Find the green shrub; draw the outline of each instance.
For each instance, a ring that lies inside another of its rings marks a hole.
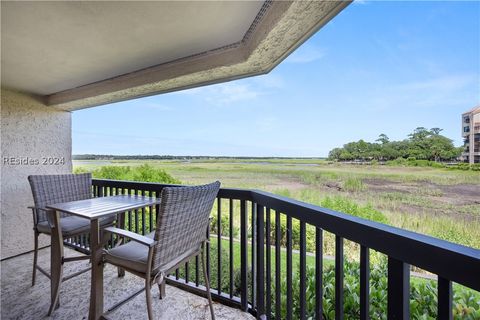
[[[220,234],[223,236],[230,236],[230,223],[229,216],[225,214],[224,213],[221,217],[220,230]],[[218,214],[214,213],[216,214],[212,214],[212,218],[210,226],[210,232],[214,234],[218,234],[219,233],[218,228]],[[232,234],[233,237],[238,237],[239,233],[239,228],[234,225],[233,227]]]
[[[321,206],[327,208],[359,217],[377,222],[384,223],[388,223],[388,220],[386,216],[380,212],[374,209],[372,205],[368,204],[364,206],[359,205],[353,201],[343,197],[336,196],[334,197],[327,197],[322,201]]]
[[[458,164],[449,165],[439,162],[427,160],[418,160],[413,157],[409,157],[408,159],[400,158],[393,160],[386,161],[386,165],[393,166],[406,166],[421,167],[444,168],[451,170],[474,171],[480,171],[480,164],[456,163]]]
[[[356,177],[348,177],[343,183],[343,189],[347,191],[356,192],[362,191],[365,189],[365,185],[364,185],[362,180]]]
[[[411,281],[410,296],[410,318],[415,320],[436,319],[437,315],[437,282],[432,280],[415,279]],[[370,272],[370,319],[387,319],[387,299],[388,293],[387,278],[387,264],[384,256],[382,261],[372,266]],[[345,319],[358,319],[360,315],[360,271],[359,264],[354,262],[345,262],[344,269],[344,311]],[[453,308],[454,320],[466,319],[471,320],[480,318],[480,296],[472,290],[459,286],[454,286]],[[323,270],[323,320],[335,320],[335,268],[333,264]],[[313,267],[307,266],[306,283],[306,303],[307,319],[315,319],[315,271]],[[293,296],[293,318],[298,318],[300,310],[299,292],[300,284],[299,273],[294,273],[292,280]],[[286,280],[283,280],[281,291],[282,295],[281,306],[282,314],[280,318],[285,318],[286,312]]]
[[[163,183],[170,184],[180,184],[181,182],[173,177],[163,170],[147,164],[135,167],[125,166],[103,166],[91,171],[94,178],[105,179],[134,181]],[[86,168],[79,167],[74,170],[75,173],[89,172]]]

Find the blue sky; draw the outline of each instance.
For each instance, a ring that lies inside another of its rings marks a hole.
[[[374,141],[380,133],[385,133],[393,140],[403,139],[418,126],[444,128],[443,134],[452,139],[457,146],[461,144],[461,113],[480,104],[480,2],[445,2],[441,1],[409,2],[362,1],[350,5],[271,72],[267,75],[81,110],[73,113],[73,154],[93,153],[98,154],[222,155],[236,156],[325,156],[333,148],[358,139]]]

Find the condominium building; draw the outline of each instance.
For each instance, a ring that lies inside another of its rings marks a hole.
[[[480,163],[480,105],[462,114],[462,134],[464,141],[464,151],[462,154],[463,159],[471,164],[476,163]]]

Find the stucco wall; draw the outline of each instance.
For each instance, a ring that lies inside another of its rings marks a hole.
[[[32,250],[33,246],[32,215],[26,206],[33,205],[33,200],[27,178],[31,174],[47,174],[68,173],[72,170],[71,151],[71,113],[48,107],[34,98],[26,95],[2,89],[1,94],[1,115],[0,119],[1,133],[1,177],[1,259]],[[49,245],[49,239],[45,237],[40,240],[42,245]],[[55,158],[59,159],[55,165]]]

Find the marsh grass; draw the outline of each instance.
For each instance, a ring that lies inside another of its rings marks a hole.
[[[357,177],[348,177],[343,183],[343,188],[345,191],[356,192],[362,191],[366,189],[366,187],[361,179]]]
[[[225,159],[227,160],[158,161],[147,161],[150,166],[163,171],[184,184],[200,184],[220,179],[223,187],[250,188],[260,189],[321,206],[332,206],[331,209],[353,214],[345,211],[352,207],[348,201],[366,209],[380,212],[383,216],[380,222],[426,234],[480,249],[480,203],[467,203],[449,202],[440,186],[471,185],[477,187],[480,195],[480,172],[415,167],[368,166],[332,164],[305,158],[306,166],[296,159],[289,161],[278,159],[255,161]],[[146,161],[111,161],[111,166],[129,166],[132,170],[145,164]],[[102,166],[93,162],[82,161],[83,170],[97,170]],[[381,184],[390,184],[408,187],[407,192],[395,189],[383,188]],[[325,186],[330,183],[342,186],[342,192]],[[379,187],[371,188],[370,181],[379,182]],[[379,217],[363,216],[374,220]],[[327,197],[331,203],[323,203]]]

